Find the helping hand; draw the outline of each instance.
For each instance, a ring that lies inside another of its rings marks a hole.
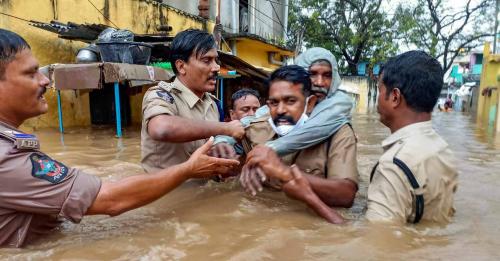
[[[266,177],[262,170],[258,167],[250,167],[249,165],[245,165],[242,170],[241,172],[240,179],[240,183],[244,188],[246,192],[254,196],[263,189],[262,184],[266,179]]]
[[[239,165],[239,161],[234,159],[225,159],[213,157],[206,155],[212,146],[214,138],[212,136],[204,145],[197,149],[185,163],[187,165],[189,178],[209,178],[218,175],[228,173],[233,168],[238,165]]]
[[[278,156],[275,151],[268,147],[263,145],[258,145],[252,149],[252,151],[248,154],[246,163],[249,167],[253,167],[258,166],[264,172],[266,176],[278,179],[283,182],[287,182],[293,178],[290,168],[284,164]]]
[[[239,157],[236,153],[234,147],[226,143],[222,142],[212,146],[208,153],[209,156],[220,158],[231,159],[238,159]]]
[[[236,139],[236,140],[240,140],[244,137],[245,133],[244,127],[243,127],[242,123],[238,120],[234,120],[227,123],[226,122],[227,135],[232,137]]]

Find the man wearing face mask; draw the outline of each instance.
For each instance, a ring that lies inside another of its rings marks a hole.
[[[293,129],[289,134],[280,138],[266,143],[266,145],[274,150],[280,156],[287,155],[310,147],[325,141],[350,122],[352,105],[353,105],[351,98],[343,91],[339,89],[341,82],[336,59],[332,53],[324,48],[315,47],[307,50],[295,59],[295,63],[308,71],[311,75],[312,87],[311,89],[313,94],[318,97],[318,103],[309,116],[310,118],[302,128]]]
[[[352,100],[344,91],[340,90],[341,80],[336,59],[332,53],[324,48],[315,47],[307,50],[295,59],[295,63],[302,67],[310,73],[312,84],[311,92],[318,98],[318,103],[309,116],[309,120],[300,128],[296,128],[292,130],[286,135],[274,140],[268,141],[266,145],[274,150],[278,155],[283,156],[297,152],[326,141],[330,137],[350,122],[352,105]],[[226,152],[231,150],[230,146],[225,144],[235,145],[236,141],[230,137],[224,136],[217,136],[214,145],[214,156],[230,157],[232,154]],[[246,126],[253,120],[269,113],[267,106],[263,106],[256,111],[255,117],[246,117],[241,120],[242,124]]]
[[[351,207],[357,190],[358,176],[356,154],[356,140],[353,130],[347,125],[343,125],[336,134],[323,142],[300,151],[280,158],[287,165],[293,165],[305,173],[304,177],[309,181],[315,199],[311,201],[311,197],[303,200],[309,205],[314,205],[313,210],[319,208],[328,212],[329,207]],[[308,115],[316,105],[317,97],[311,93],[311,82],[309,73],[299,66],[293,65],[283,67],[272,73],[268,81],[269,89],[269,98],[267,103],[270,113],[251,122],[245,130],[245,137],[242,142],[245,152],[251,151],[253,147],[281,137],[285,137],[292,130],[300,129],[308,119]],[[241,174],[240,181],[247,191],[255,195],[257,191],[262,189],[260,181],[255,180],[256,176],[251,174],[251,170],[247,168]],[[277,189],[285,188],[281,179],[270,179],[266,184]],[[336,222],[330,215],[329,222]]]

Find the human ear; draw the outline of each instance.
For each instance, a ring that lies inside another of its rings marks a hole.
[[[186,68],[185,70],[186,62],[180,59],[175,61],[175,65],[179,74],[184,75],[186,74]]]
[[[311,113],[315,106],[317,102],[318,97],[315,95],[310,95],[308,98],[308,104],[306,106],[306,112],[307,114]]]
[[[231,109],[229,111],[230,115],[230,119],[232,120],[236,120],[236,116],[234,111]]]
[[[391,90],[391,96],[390,94],[391,103],[392,103],[394,108],[398,107],[402,102],[403,97],[400,90],[397,88],[395,88]]]

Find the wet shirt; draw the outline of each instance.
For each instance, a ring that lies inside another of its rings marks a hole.
[[[368,207],[366,215],[369,220],[395,221],[401,223],[412,222],[415,216],[415,192],[403,171],[392,162],[395,157],[404,162],[410,169],[418,182],[423,193],[424,201],[424,211],[422,220],[444,223],[449,222],[454,212],[453,203],[453,197],[457,187],[457,173],[453,155],[447,143],[433,130],[431,121],[428,121],[409,125],[397,131],[383,141],[382,145],[385,151],[380,159],[368,189]]]
[[[86,174],[79,170],[65,166],[64,164],[53,159],[36,149],[29,149],[16,145],[15,140],[5,137],[7,133],[22,136],[30,136],[21,132],[13,127],[0,123],[0,166],[0,247],[20,247],[26,242],[51,232],[55,228],[65,219],[78,223],[92,204],[98,194],[101,184],[100,178]]]
[[[173,143],[153,140],[149,135],[147,130],[149,121],[154,117],[162,114],[166,115],[177,116],[192,120],[219,121],[219,115],[218,108],[213,95],[206,93],[201,99],[185,86],[177,79],[171,83],[161,82],[156,86],[149,89],[146,93],[143,100],[142,109],[143,116],[142,123],[141,138],[142,166],[148,172],[154,172],[179,163],[186,161],[192,153],[206,142],[205,139],[181,143]]]
[[[352,128],[346,124],[339,129],[335,134],[324,142],[302,150],[299,152],[282,157],[282,160],[289,165],[295,164],[305,173],[328,179],[349,179],[357,184],[359,179],[356,156],[357,152],[356,144],[357,142]],[[265,116],[254,121],[245,130],[245,137],[242,143],[245,151],[248,152],[256,145],[263,144],[278,137],[267,120],[269,116]],[[279,184],[274,181],[270,185],[279,189]]]

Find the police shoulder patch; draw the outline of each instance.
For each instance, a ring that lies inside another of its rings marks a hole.
[[[32,165],[32,176],[38,178],[46,180],[54,184],[61,182],[67,175],[69,170],[65,165],[59,162],[52,159],[48,156],[43,154],[37,153],[31,153],[30,158]]]
[[[171,103],[172,105],[174,102],[174,98],[168,91],[162,90],[157,90],[156,93],[158,96],[159,97],[167,102]]]

